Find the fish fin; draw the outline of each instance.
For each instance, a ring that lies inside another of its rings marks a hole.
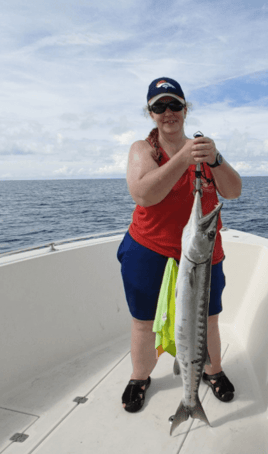
[[[189,407],[184,405],[182,401],[181,402],[177,410],[172,423],[170,430],[170,434],[171,436],[173,432],[176,427],[177,427],[183,422],[187,420],[188,420],[189,416],[190,416],[195,419],[199,419],[209,425],[210,425],[198,396],[197,395],[196,404],[194,407]]]
[[[201,403],[198,396],[197,395],[196,401],[196,405],[190,409],[190,414],[192,418],[199,419],[209,425],[210,425]]]
[[[170,428],[170,435],[172,435],[172,433],[176,427],[177,427],[183,422],[187,420],[188,420],[190,413],[188,407],[185,406],[182,401],[181,402],[177,410]]]
[[[194,264],[194,267],[193,265],[189,271],[190,276],[188,277],[190,277],[189,282],[191,287],[194,288],[196,283],[196,267]]]
[[[179,363],[177,357],[175,357],[175,359],[173,369],[173,375],[175,376],[180,375],[180,371],[181,373]]]
[[[211,359],[208,351],[207,349],[207,353],[205,363],[207,365],[211,365]]]

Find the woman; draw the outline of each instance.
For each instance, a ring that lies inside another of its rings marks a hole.
[[[158,78],[150,84],[147,97],[149,114],[158,127],[153,129],[147,139],[135,142],[130,149],[127,174],[127,180],[130,193],[136,204],[131,225],[118,250],[118,258],[122,266],[122,274],[126,297],[132,317],[131,352],[133,371],[129,382],[122,397],[123,408],[130,412],[137,412],[143,405],[146,391],[151,383],[150,375],[157,362],[155,347],[155,335],[152,330],[161,283],[168,257],[180,260],[182,231],[188,220],[192,209],[196,164],[201,163],[203,189],[202,204],[203,214],[210,213],[218,201],[216,190],[225,199],[233,199],[240,196],[242,184],[239,175],[226,161],[217,150],[214,141],[207,137],[199,137],[193,140],[186,137],[183,124],[187,114],[187,104],[181,87],[175,80],[168,78]],[[222,310],[221,297],[225,282],[222,266],[224,256],[219,229],[223,226],[219,218],[218,228],[212,261],[211,290],[208,323],[208,349],[212,365],[206,365],[203,379],[212,389],[216,397],[225,402],[230,401],[234,395],[234,388],[222,370],[218,321],[219,314]]]

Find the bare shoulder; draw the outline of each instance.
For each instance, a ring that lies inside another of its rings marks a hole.
[[[144,151],[151,151],[152,149],[152,148],[149,143],[145,140],[139,140],[135,142],[134,142],[131,147],[130,150],[131,153],[135,152],[140,153]]]
[[[140,140],[133,143],[130,149],[129,156],[129,163],[133,162],[134,164],[140,162],[154,162],[152,155],[153,148],[151,146],[146,140]]]
[[[147,141],[143,140],[140,140],[133,143],[130,149],[128,161],[127,175],[127,179],[130,189],[133,193],[132,195],[135,201],[134,192],[135,188],[143,176],[154,169],[158,168],[158,164],[154,160],[152,154],[153,149]]]

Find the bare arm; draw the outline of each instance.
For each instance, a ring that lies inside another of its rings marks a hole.
[[[238,198],[241,194],[242,187],[242,183],[241,179],[239,175],[228,163],[224,158],[222,163],[219,167],[211,168],[215,183],[218,191],[221,196],[227,199],[233,199]]]
[[[239,175],[231,166],[224,158],[221,165],[217,167],[211,169],[216,186],[218,191],[221,196],[227,199],[233,199],[237,198],[241,195],[242,183],[241,179]],[[194,144],[192,154],[196,162],[207,162],[210,164],[214,164],[218,151],[216,148],[214,141],[206,137],[201,137],[194,140]]]
[[[135,202],[140,205],[147,207],[161,202],[168,194],[176,183],[187,169],[189,165],[189,159],[192,159],[190,155],[190,149],[193,144],[193,140],[189,140],[184,147],[160,168],[151,155],[152,147],[145,141],[139,141],[134,143],[131,147],[129,155],[127,174],[127,180],[130,193]]]
[[[147,207],[161,202],[169,193],[173,187],[190,165],[200,162],[205,162],[214,163],[217,151],[214,142],[210,139],[205,137],[201,137],[193,140],[188,140],[181,150],[171,157],[167,163],[159,167],[151,155],[152,149],[150,145],[145,141],[137,141],[131,147],[129,155],[127,174],[127,180],[130,193],[135,202],[141,206]],[[225,160],[220,166],[211,170],[215,181],[216,187],[221,196],[228,199],[240,197],[242,184],[238,174]]]

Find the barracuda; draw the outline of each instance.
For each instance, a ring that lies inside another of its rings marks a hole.
[[[196,191],[190,218],[183,231],[182,240],[182,251],[176,286],[176,305],[175,330],[176,356],[174,366],[174,375],[182,373],[183,387],[183,397],[174,417],[170,430],[170,436],[176,427],[190,417],[197,418],[209,424],[208,420],[202,407],[198,394],[201,377],[205,363],[210,364],[207,346],[207,324],[210,289],[212,255],[214,247],[218,219],[222,204],[218,204],[212,212],[203,217],[201,202],[201,189]]]

